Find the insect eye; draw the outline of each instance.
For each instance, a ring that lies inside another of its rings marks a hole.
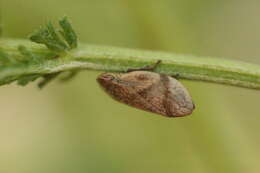
[[[112,75],[108,74],[106,75],[105,76],[104,74],[103,79],[106,80],[110,81],[115,79],[116,78]]]

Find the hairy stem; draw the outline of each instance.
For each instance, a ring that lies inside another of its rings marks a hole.
[[[124,72],[128,69],[142,67],[146,65],[150,65],[154,63],[158,60],[162,60],[162,63],[156,68],[155,72],[176,76],[181,79],[198,80],[231,85],[239,87],[244,87],[254,89],[260,89],[260,66],[233,60],[228,60],[219,58],[203,57],[197,57],[189,55],[182,55],[171,53],[130,49],[123,48],[99,46],[80,44],[78,48],[72,50],[58,58],[46,60],[36,63],[31,63],[22,65],[0,66],[0,84],[6,84],[25,76],[42,75],[42,76],[54,73],[65,71],[78,70],[82,69],[97,70],[109,72]],[[25,46],[31,51],[38,54],[46,54],[50,51],[46,47],[24,40],[0,39],[0,48],[11,56],[20,57],[17,47],[21,45]]]

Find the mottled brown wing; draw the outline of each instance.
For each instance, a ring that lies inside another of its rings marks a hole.
[[[179,81],[169,76],[161,75],[162,81],[163,82],[166,89],[164,103],[166,111],[168,116],[174,116],[176,117],[190,115],[193,111],[195,107],[193,103],[192,99],[187,90]]]
[[[127,104],[140,109],[151,112],[160,114],[166,116],[168,116],[166,111],[164,103],[165,95],[165,88],[160,81],[159,81],[155,83],[148,88],[143,88],[142,90],[138,90],[138,93],[136,89],[132,89],[132,91],[130,92],[132,96],[132,100],[129,104],[128,102]]]
[[[150,88],[143,90],[140,92],[138,92],[136,98],[140,98],[135,100],[140,103],[138,103],[133,106],[144,110],[160,114],[169,117],[176,117],[185,116],[191,114],[194,108],[194,103],[193,105],[192,100],[188,92],[184,86],[178,81],[177,80],[166,75],[161,74],[160,77],[160,81],[155,84],[153,84]]]

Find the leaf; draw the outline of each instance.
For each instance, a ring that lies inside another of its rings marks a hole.
[[[72,49],[77,47],[77,36],[70,23],[67,17],[64,17],[63,19],[59,21],[60,26],[62,27],[63,31],[60,31],[60,32],[63,36],[65,40],[66,40],[70,47]]]
[[[19,52],[25,57],[25,60],[23,61],[36,63],[40,62],[40,58],[38,57],[30,51],[24,46],[20,45],[18,48]]]
[[[29,38],[30,38],[30,40],[37,43],[46,45],[46,47],[53,51],[60,52],[65,52],[69,50],[77,47],[77,36],[70,23],[67,17],[65,17],[59,21],[60,27],[61,25],[62,31],[61,29],[58,33],[51,22],[50,22],[44,27],[42,27],[31,35]]]
[[[0,62],[3,64],[9,64],[10,62],[10,60],[8,54],[6,53],[1,49],[0,50]]]
[[[28,84],[29,82],[33,82],[34,81],[41,76],[39,75],[28,75],[30,76],[25,76],[20,78],[17,82],[18,85],[24,86]]]
[[[60,72],[57,73],[49,74],[42,76],[45,78],[40,82],[38,83],[38,87],[41,89],[46,86],[46,85],[57,77],[60,73]]]
[[[45,26],[47,27],[42,27],[31,35],[30,38],[31,41],[42,44],[46,45],[50,50],[58,52],[65,52],[68,48],[68,46],[66,44],[60,37],[55,30],[51,22],[50,22]]]

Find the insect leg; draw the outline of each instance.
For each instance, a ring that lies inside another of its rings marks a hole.
[[[135,68],[131,69],[128,69],[127,72],[140,71],[154,71],[157,66],[161,63],[161,60],[158,60],[155,64],[146,66],[141,68],[139,68],[133,69]]]

